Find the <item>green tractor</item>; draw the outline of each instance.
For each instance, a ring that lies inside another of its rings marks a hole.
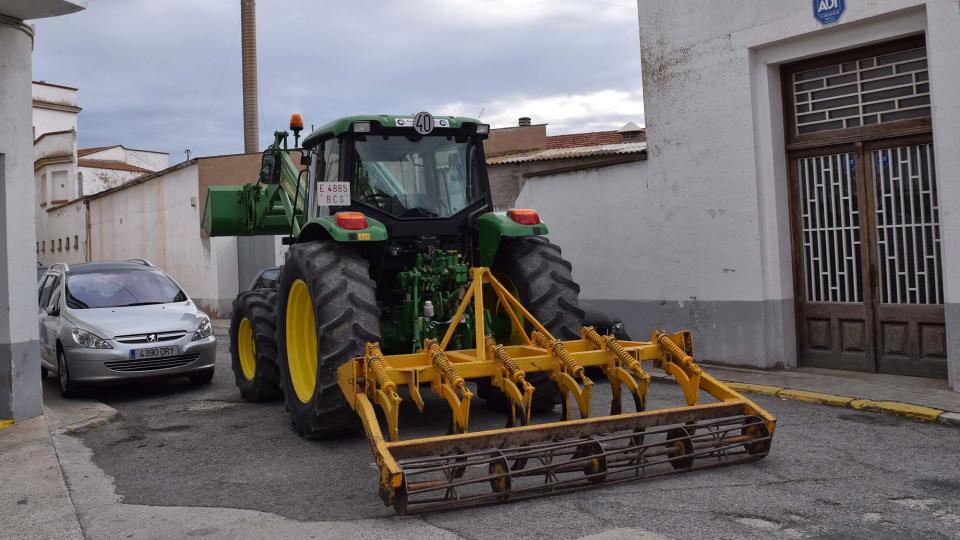
[[[351,359],[364,356],[365,343],[379,343],[385,354],[405,354],[422,350],[425,340],[444,336],[468,285],[471,267],[486,267],[550,333],[560,339],[579,339],[584,313],[578,305],[579,286],[571,277],[571,264],[562,257],[560,248],[546,240],[548,229],[534,210],[520,209],[494,213],[483,148],[490,127],[472,118],[419,115],[361,115],[334,120],[306,136],[298,153],[287,148],[288,132],[276,132],[273,144],[264,152],[260,176],[255,184],[210,187],[202,225],[211,236],[283,235],[289,248],[276,291],[257,290],[241,293],[234,302],[230,346],[236,382],[245,400],[262,401],[283,396],[296,431],[308,439],[327,437],[358,425],[357,418],[337,384],[337,369]],[[485,305],[482,328],[504,344],[518,343],[507,307],[492,293]],[[528,378],[535,387],[533,410],[553,409],[560,396],[545,373],[531,373]],[[474,348],[475,314],[467,313],[458,319],[450,344],[454,349]],[[478,395],[500,411],[508,405],[503,394],[478,380]],[[303,122],[295,114],[290,123],[297,144]]]

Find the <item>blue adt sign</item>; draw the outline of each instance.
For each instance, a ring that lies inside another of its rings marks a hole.
[[[812,0],[814,16],[821,24],[826,25],[836,23],[842,15],[845,9],[845,0]]]

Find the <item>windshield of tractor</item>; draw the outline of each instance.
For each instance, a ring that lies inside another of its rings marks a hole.
[[[372,135],[355,142],[355,168],[352,189],[352,199],[399,217],[450,217],[482,197],[481,180],[482,167],[478,141],[465,137],[443,136],[388,136]]]

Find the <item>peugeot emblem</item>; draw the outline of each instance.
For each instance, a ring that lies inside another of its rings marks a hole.
[[[157,342],[158,338],[157,334],[153,333],[149,334],[147,334],[147,341],[150,342]]]

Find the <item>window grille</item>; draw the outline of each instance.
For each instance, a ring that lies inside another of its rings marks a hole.
[[[862,302],[860,220],[856,182],[855,154],[849,153],[829,155],[798,159],[799,198],[806,297],[807,302]]]
[[[926,47],[921,47],[794,73],[793,82],[796,134],[801,135],[830,130],[859,127],[868,125],[930,116],[930,101]]]
[[[932,143],[873,150],[875,178],[877,252],[882,302],[890,304],[943,304],[942,272],[941,268],[939,214]]]

